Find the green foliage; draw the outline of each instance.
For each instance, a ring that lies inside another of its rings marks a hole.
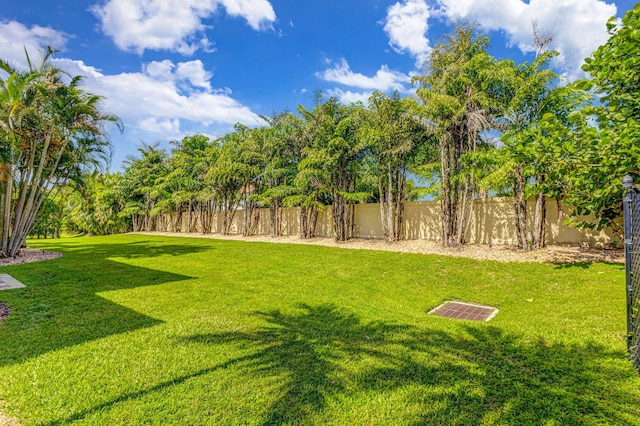
[[[84,183],[82,187],[77,189],[70,187],[65,188],[57,198],[63,207],[64,218],[62,222],[63,228],[70,233],[97,235],[104,235],[127,232],[132,230],[131,219],[131,214],[124,214],[128,201],[126,192],[127,184],[123,175],[119,173],[114,174],[108,173],[101,174],[95,173],[84,177]]]
[[[58,200],[47,197],[40,208],[37,215],[32,228],[29,234],[30,237],[45,238],[59,238],[63,223],[64,218],[63,209]]]
[[[423,75],[414,77],[420,102],[397,94],[374,93],[366,106],[359,103],[345,105],[316,91],[314,108],[298,107],[298,115],[287,111],[263,118],[265,125],[252,128],[237,123],[232,132],[213,142],[201,134],[174,141],[170,155],[156,146],[142,146],[139,157],[130,159],[122,176],[120,219],[131,219],[133,229],[157,229],[156,221],[171,216],[175,230],[184,229],[183,214],[188,215],[187,229],[196,229],[190,219],[197,211],[200,230],[207,233],[215,213],[220,212],[227,230],[237,209],[242,211],[245,230],[259,220],[257,207],[268,207],[273,237],[281,234],[283,206],[302,206],[311,228],[318,208],[331,205],[337,239],[349,239],[353,204],[380,201],[384,232],[391,241],[402,236],[403,203],[428,194],[441,199],[444,244],[462,245],[473,211],[473,199],[495,194],[514,196],[516,226],[522,248],[527,248],[526,199],[536,197],[540,202],[533,222],[540,224],[533,245],[544,245],[544,197],[553,197],[573,207],[573,225],[591,227],[613,226],[620,213],[621,177],[629,173],[640,179],[639,117],[640,81],[637,56],[640,8],[628,12],[620,25],[610,24],[611,39],[596,51],[585,67],[594,80],[559,86],[558,77],[550,65],[557,52],[544,52],[544,43],[537,46],[537,57],[531,62],[498,61],[486,52],[490,41],[472,25],[458,25],[443,43],[434,46]],[[5,81],[5,110],[0,127],[8,139],[17,137],[12,129],[33,119],[29,102],[39,92],[26,90],[39,76],[11,74]],[[66,89],[55,92],[60,101],[49,113],[70,125],[72,96],[79,80],[73,80]],[[73,157],[88,153],[82,147],[63,153],[60,180],[81,179],[83,174]],[[406,179],[411,172],[429,187],[420,189]],[[590,107],[590,90],[601,96],[602,106]],[[0,145],[0,156],[11,157],[13,144]],[[80,96],[90,110],[98,98]],[[594,214],[596,218],[587,224],[580,215]]]
[[[640,181],[640,39],[640,4],[627,12],[619,26],[612,19],[608,26],[610,37],[606,43],[595,51],[592,58],[586,58],[584,68],[592,77],[592,81],[586,81],[581,84],[586,89],[592,88],[600,97],[601,105],[584,111],[588,116],[597,123],[597,127],[581,126],[576,133],[574,155],[570,178],[571,191],[569,195],[570,202],[575,205],[577,214],[594,214],[598,220],[594,223],[576,222],[580,225],[590,227],[616,226],[616,219],[621,216],[622,198],[622,177],[628,174],[632,175],[636,182]]]

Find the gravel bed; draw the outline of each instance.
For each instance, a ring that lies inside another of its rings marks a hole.
[[[4,258],[0,258],[0,266],[3,266],[28,263],[40,261],[53,259],[61,257],[63,254],[59,252],[53,252],[36,249],[24,248],[20,250],[19,254],[13,257]]]
[[[388,243],[384,240],[372,239],[352,239],[346,242],[338,242],[331,238],[314,238],[309,240],[291,236],[285,237],[254,236],[250,237],[234,236],[225,236],[217,234],[154,232],[135,232],[139,234],[204,238],[261,242],[299,244],[308,244],[355,249],[381,250],[408,253],[431,254],[469,258],[481,260],[493,260],[503,262],[575,263],[584,262],[605,262],[624,263],[624,252],[620,249],[601,249],[582,246],[574,246],[562,245],[550,246],[538,251],[522,251],[508,245],[490,245],[470,244],[454,248],[444,248],[438,242],[423,240],[411,240]]]

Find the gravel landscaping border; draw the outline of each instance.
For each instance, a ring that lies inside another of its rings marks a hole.
[[[245,237],[234,235],[230,235],[190,233],[153,232],[135,232],[135,234],[217,239],[275,243],[308,244],[355,249],[385,250],[406,253],[431,254],[470,258],[480,260],[493,260],[503,262],[575,263],[588,262],[603,262],[624,263],[624,251],[620,249],[600,249],[581,246],[557,245],[551,246],[535,251],[523,251],[508,245],[491,245],[469,244],[454,248],[444,248],[438,242],[423,240],[408,240],[391,243],[377,239],[352,239],[346,242],[338,242],[331,238],[324,238],[302,239],[298,237],[280,237],[258,236]]]

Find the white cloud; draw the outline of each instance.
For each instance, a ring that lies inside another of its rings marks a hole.
[[[549,47],[560,52],[559,65],[568,74],[569,78],[575,78],[582,75],[580,67],[584,59],[608,39],[606,24],[608,18],[615,15],[617,11],[615,4],[608,4],[601,0],[530,0],[529,4],[521,0],[438,0],[442,7],[442,13],[451,20],[463,18],[475,21],[487,30],[504,31],[511,45],[515,45],[524,53],[534,51],[532,28],[533,21],[544,31],[554,35],[554,40]]]
[[[67,35],[63,33],[50,28],[35,25],[30,28],[16,21],[11,21],[7,22],[0,22],[0,58],[7,60],[11,65],[22,67],[26,64],[25,47],[33,61],[39,59],[39,53],[45,46],[50,46],[54,49],[59,50],[64,48],[68,37]]]
[[[373,77],[369,77],[359,73],[354,73],[345,59],[343,57],[334,67],[321,72],[316,73],[317,77],[330,82],[335,82],[346,86],[383,91],[395,90],[402,91],[406,91],[405,85],[411,81],[408,75],[395,71],[390,70],[387,65],[382,65]]]
[[[141,72],[107,75],[81,61],[75,61],[68,59],[57,60],[60,67],[73,75],[85,75],[84,86],[87,91],[105,96],[104,109],[120,117],[124,122],[125,128],[131,127],[166,137],[176,137],[181,130],[181,124],[189,123],[207,127],[213,125],[230,125],[241,122],[247,125],[253,125],[260,122],[259,117],[248,108],[232,98],[229,89],[211,90],[209,78],[200,61],[183,62],[175,64],[168,60],[146,64]]]
[[[212,73],[204,70],[203,63],[199,60],[195,60],[193,61],[183,62],[178,64],[175,74],[177,78],[186,80],[195,87],[203,88],[210,92],[211,89],[211,85],[209,80],[212,78]]]
[[[83,88],[89,92],[104,96],[103,110],[116,115],[123,121],[126,133],[123,137],[134,143],[140,140],[160,140],[177,139],[191,133],[226,134],[233,124],[240,122],[250,126],[261,123],[259,116],[233,98],[230,88],[213,88],[211,82],[212,74],[206,70],[200,60],[187,61],[175,63],[169,60],[156,61],[145,64],[140,72],[108,75],[80,60],[53,57],[54,64],[72,75],[84,75]],[[6,59],[21,68],[25,67],[24,46],[32,53],[32,57],[46,45],[61,47],[66,39],[65,35],[48,28],[36,27],[28,28],[18,22],[0,23],[0,58]],[[124,154],[130,152],[131,147],[121,146]],[[123,139],[114,135],[119,140]]]
[[[245,18],[251,27],[256,30],[271,28],[273,22],[275,21],[276,17],[275,13],[269,1],[265,0],[220,0],[220,3],[225,7],[228,14],[233,16],[237,16]]]
[[[138,128],[146,132],[150,133],[166,135],[169,138],[177,138],[181,135],[180,127],[180,123],[178,119],[158,119],[154,117],[149,117],[138,122]]]
[[[206,28],[202,20],[215,14],[220,6],[224,7],[228,15],[242,17],[254,30],[269,29],[277,16],[268,0],[108,0],[104,5],[94,6],[91,10],[100,19],[103,32],[112,38],[117,46],[122,49],[142,53],[145,49],[158,50],[168,50],[189,55],[200,49],[208,50],[212,45],[205,32]]]
[[[168,81],[185,82],[194,87],[202,88],[211,92],[210,80],[213,74],[204,69],[203,61],[197,60],[183,62],[176,64],[169,60],[162,61],[154,61],[147,64],[143,67],[144,72],[149,76],[160,81]]]
[[[523,0],[433,0],[438,6],[430,10],[426,0],[403,0],[389,7],[384,26],[391,46],[400,53],[408,53],[416,58],[419,65],[426,60],[431,49],[428,34],[428,20],[433,17],[443,18],[451,22],[463,19],[476,22],[487,31],[499,31],[504,33],[510,46],[515,46],[525,53],[535,51],[532,33],[532,26],[534,21],[542,31],[554,35],[554,40],[549,47],[560,52],[558,64],[570,79],[584,75],[580,69],[584,59],[608,39],[606,24],[608,18],[615,15],[617,11],[615,4],[609,4],[602,0],[531,0],[527,3]]]
[[[329,96],[337,98],[342,104],[347,104],[360,101],[367,105],[369,97],[372,95],[373,91],[354,92],[349,90],[335,89],[331,89],[327,91]]]
[[[396,3],[388,8],[384,29],[389,37],[389,44],[397,51],[401,53],[406,52],[415,57],[417,61],[420,65],[426,60],[431,48],[428,40],[426,36],[428,29],[428,19],[430,18],[431,12],[425,0],[407,0],[405,1]]]

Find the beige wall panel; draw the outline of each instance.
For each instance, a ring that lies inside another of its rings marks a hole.
[[[472,216],[472,220],[466,233],[467,242],[473,244],[515,244],[515,231],[512,200],[508,198],[492,198],[485,200],[475,200]],[[593,246],[600,246],[619,241],[620,237],[610,229],[601,231],[577,229],[562,223],[568,218],[567,207],[562,208],[566,213],[559,213],[556,200],[550,198],[547,202],[547,243],[552,244],[580,244],[587,243]],[[405,209],[403,233],[405,239],[412,240],[422,239],[436,241],[441,240],[440,202],[436,201],[406,202]],[[354,218],[355,222],[354,229],[356,238],[368,238],[379,239],[383,238],[379,204],[359,204],[355,206]],[[282,230],[284,236],[299,236],[299,208],[284,208],[282,215]],[[331,206],[319,209],[316,231],[317,237],[334,237]],[[270,224],[269,209],[261,209],[259,225],[257,229],[257,235],[270,235]],[[242,213],[240,209],[234,216],[230,234],[242,234]],[[222,233],[222,216],[218,211],[214,216],[211,233]],[[530,231],[533,225],[535,202],[532,198],[528,203],[527,227]],[[183,218],[183,233],[186,227],[186,219]],[[171,219],[169,214],[163,223]]]

